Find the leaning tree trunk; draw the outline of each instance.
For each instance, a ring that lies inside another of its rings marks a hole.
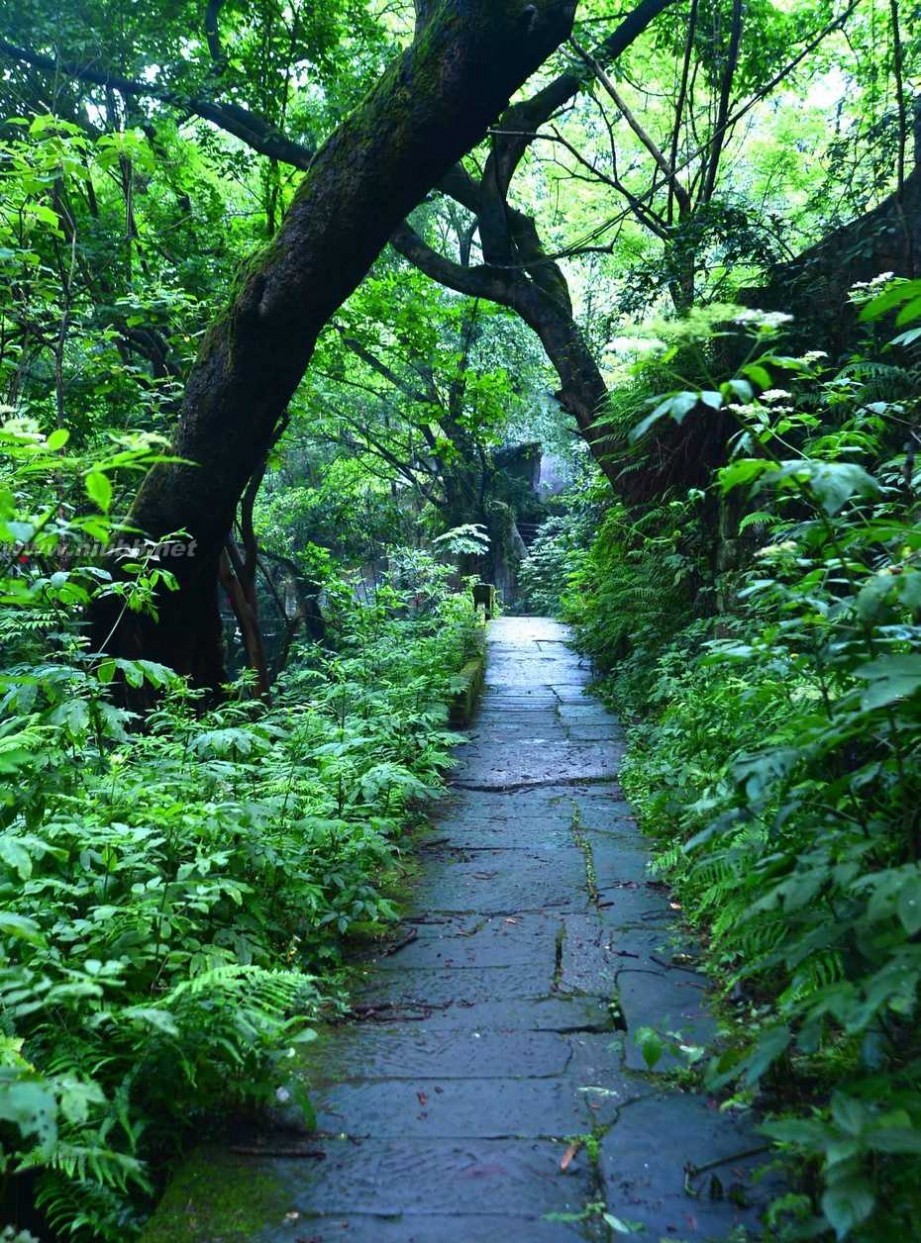
[[[172,452],[184,462],[158,465],[144,480],[129,520],[153,541],[183,531],[193,555],[170,558],[167,567],[177,575],[179,592],[160,594],[157,618],[129,613],[116,617],[111,601],[96,617],[96,636],[117,654],[160,660],[205,687],[216,687],[224,677],[217,586],[220,555],[246,482],[264,461],[278,423],[309,362],[320,330],[360,281],[398,223],[481,137],[521,84],[570,33],[577,0],[432,0],[421,7],[415,41],[317,154],[274,241],[242,272],[234,302],[208,333],[189,378]]]

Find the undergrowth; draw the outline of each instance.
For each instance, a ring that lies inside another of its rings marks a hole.
[[[832,370],[819,355],[787,358],[773,344],[780,320],[747,312],[739,318],[753,332],[752,350],[730,381],[676,391],[636,412],[638,441],[656,435],[661,420],[730,415],[735,428],[707,491],[672,489],[636,510],[614,506],[571,575],[564,606],[588,650],[609,670],[604,691],[629,722],[630,750],[621,778],[684,910],[702,932],[728,1023],[710,1059],[706,1082],[739,1108],[758,1107],[762,1129],[791,1160],[794,1188],[770,1210],[771,1237],[850,1239],[878,1243],[911,1234],[921,1206],[921,1052],[917,1024],[921,961],[921,537],[916,460],[919,378],[912,351],[921,329],[901,334],[898,392],[880,391],[881,370],[866,358]],[[881,295],[868,290],[865,319],[900,311],[902,326],[920,311],[921,284],[898,282]]]
[[[403,843],[450,764],[446,710],[474,641],[471,610],[432,565],[423,609],[386,586],[360,607],[347,583],[335,591],[335,647],[306,647],[285,675],[269,708],[234,691],[221,706],[205,712],[185,683],[158,665],[93,656],[73,625],[75,610],[112,585],[105,571],[78,559],[86,540],[110,538],[108,476],[127,464],[148,465],[156,450],[136,442],[118,463],[63,460],[61,435],[44,440],[30,424],[7,424],[2,433],[3,478],[0,490],[0,586],[4,656],[0,685],[0,1196],[6,1217],[36,1227],[28,1206],[37,1205],[40,1224],[68,1237],[122,1240],[136,1233],[169,1163],[201,1120],[242,1102],[268,1100],[284,1079],[283,1061],[294,1044],[312,1038],[312,1020],[342,1005],[338,971],[346,938],[374,933],[397,915],[393,897]],[[154,685],[161,699],[142,725],[112,695],[118,679]],[[145,607],[157,567],[139,562],[124,607]],[[48,502],[66,472],[95,502],[89,507]]]

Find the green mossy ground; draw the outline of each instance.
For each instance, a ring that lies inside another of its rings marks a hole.
[[[290,1205],[287,1191],[275,1175],[257,1167],[252,1160],[235,1156],[219,1148],[209,1146],[201,1148],[189,1155],[170,1184],[154,1216],[141,1236],[143,1243],[248,1243],[266,1224],[282,1220]],[[245,1178],[239,1177],[245,1161]]]

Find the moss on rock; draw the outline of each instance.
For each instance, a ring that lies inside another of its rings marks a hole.
[[[203,1147],[188,1156],[183,1162],[142,1235],[141,1243],[248,1243],[267,1225],[281,1222],[290,1208],[289,1193],[277,1176],[251,1159],[239,1157],[217,1148]]]

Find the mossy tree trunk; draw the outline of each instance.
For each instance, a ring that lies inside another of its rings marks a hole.
[[[99,609],[95,632],[116,654],[161,660],[205,687],[217,687],[223,677],[217,586],[220,554],[248,479],[263,465],[278,424],[308,364],[321,328],[359,283],[399,222],[484,134],[517,89],[570,33],[577,0],[431,0],[422,6],[415,41],[317,154],[273,243],[246,267],[232,305],[209,331],[188,380],[172,453],[193,464],[160,464],[145,479],[131,512],[131,523],[154,540],[182,530],[194,541],[194,555],[170,559],[181,588],[158,599],[159,619],[128,614],[117,619],[110,606]]]

